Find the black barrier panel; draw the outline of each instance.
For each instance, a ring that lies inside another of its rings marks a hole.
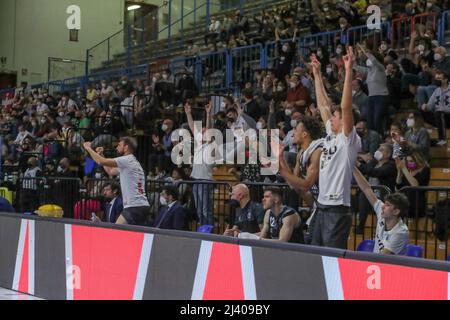
[[[22,216],[18,215],[15,217],[6,217],[0,216],[0,287],[12,288],[13,281],[15,268],[16,259],[18,248],[19,239],[21,224],[21,220]]]
[[[253,261],[254,267],[257,298],[261,300],[302,300],[306,299],[317,300],[325,300],[328,298],[321,256],[302,253],[270,249],[253,248]]]
[[[65,229],[64,224],[54,223],[43,221],[36,221],[35,226],[35,295],[39,297],[46,297],[46,299],[62,300],[66,298],[66,272],[65,249]]]
[[[190,300],[191,298],[201,243],[201,240],[195,239],[182,239],[169,236],[159,235],[155,235],[153,242],[152,251],[146,279],[146,283],[143,295],[143,299],[156,300]]]

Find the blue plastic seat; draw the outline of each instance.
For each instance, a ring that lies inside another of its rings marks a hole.
[[[407,245],[407,251],[406,255],[412,257],[423,258],[423,255],[424,251],[423,247],[415,245]]]
[[[358,244],[357,251],[368,252],[373,252],[375,244],[375,241],[373,240],[363,240],[359,245]]]
[[[214,226],[212,225],[203,225],[198,228],[197,232],[202,233],[206,233],[211,234],[213,232],[214,228]]]
[[[450,261],[450,254],[448,255],[446,260],[449,261]]]

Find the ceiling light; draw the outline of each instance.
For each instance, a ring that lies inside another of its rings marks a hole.
[[[139,5],[131,5],[127,7],[128,12],[129,11],[136,10],[142,7]]]

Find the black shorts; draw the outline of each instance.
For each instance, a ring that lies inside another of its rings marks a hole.
[[[129,225],[145,225],[147,217],[148,216],[150,211],[150,207],[148,206],[145,206],[141,207],[132,207],[126,208],[123,210],[121,214],[125,220],[126,220]]]

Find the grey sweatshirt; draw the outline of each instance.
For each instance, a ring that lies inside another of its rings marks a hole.
[[[427,104],[427,109],[431,111],[437,111],[446,113],[450,113],[450,84],[445,90],[440,87],[437,88],[432,95]]]
[[[377,60],[372,54],[368,53],[367,55],[369,60],[373,63],[371,67],[363,67],[359,66],[354,68],[359,71],[367,72],[367,77],[366,82],[368,86],[369,97],[374,96],[385,96],[389,95],[387,84],[387,78],[384,65]]]

